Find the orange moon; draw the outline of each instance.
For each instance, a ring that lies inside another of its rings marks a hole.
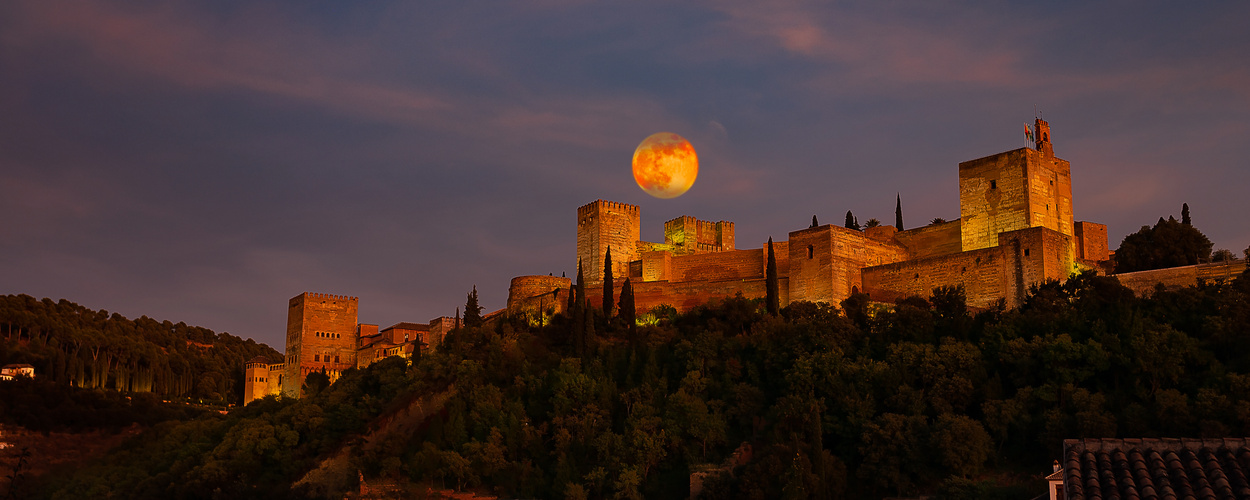
[[[635,180],[639,187],[653,197],[665,199],[674,198],[683,194],[694,184],[698,174],[698,159],[693,146],[685,139],[678,134],[663,132],[653,134],[642,141],[633,154],[632,169]]]

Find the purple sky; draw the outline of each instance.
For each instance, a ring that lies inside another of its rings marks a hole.
[[[1246,2],[996,2],[863,2],[729,2],[234,2],[0,2],[0,292],[69,299],[87,307],[188,323],[257,339],[281,349],[287,300],[305,290],[359,296],[361,322],[387,325],[452,314],[475,283],[487,310],[502,308],[513,275],[575,272],[575,207],[600,198],[641,205],[644,240],[661,241],[663,221],[681,215],[735,222],[739,249],[807,227],[814,213],[825,223],[840,223],[846,211],[892,223],[895,193],[901,193],[907,227],[958,216],[957,163],[1020,147],[1035,108],[1051,123],[1055,154],[1072,162],[1075,218],[1108,224],[1112,248],[1127,234],[1189,203],[1195,224],[1219,247],[1241,253],[1250,243],[1250,34]],[[629,164],[635,145],[659,130],[689,138],[700,155],[700,179],[686,195],[672,200],[651,199],[633,183]]]

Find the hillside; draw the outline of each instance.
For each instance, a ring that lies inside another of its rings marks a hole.
[[[702,498],[876,498],[898,495],[938,494],[948,498],[1029,498],[1044,491],[1043,478],[1067,437],[1225,437],[1250,433],[1250,277],[1138,298],[1114,280],[1087,274],[1033,288],[1021,309],[969,312],[960,289],[943,289],[884,308],[856,295],[840,306],[794,302],[776,319],[765,314],[759,301],[729,298],[683,314],[667,314],[632,336],[619,320],[600,317],[575,325],[560,314],[542,328],[518,317],[452,332],[439,350],[407,366],[397,357],[348,373],[322,393],[297,401],[264,400],[232,414],[163,425],[98,464],[67,477],[45,493],[57,497],[125,491],[141,498],[252,497],[298,493],[343,498],[360,478],[418,492],[431,485],[525,498],[687,498],[692,472],[705,471]],[[435,413],[412,413],[412,404],[447,390],[456,387]],[[399,433],[378,434],[396,414],[422,415]],[[717,467],[745,442],[753,450],[718,472]],[[318,468],[316,486],[290,487]],[[582,343],[571,336],[590,327]]]
[[[36,299],[27,295],[0,295],[0,364],[27,363],[35,366],[39,378],[74,387],[114,389],[125,392],[152,392],[167,398],[185,398],[211,404],[236,404],[241,401],[243,385],[243,362],[258,356],[265,356],[276,362],[282,359],[281,353],[264,344],[180,322],[157,321],[145,316],[132,320],[104,310],[96,311],[65,300]]]

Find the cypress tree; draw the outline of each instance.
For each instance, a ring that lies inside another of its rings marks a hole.
[[[614,278],[612,268],[612,263],[610,251],[610,246],[605,252],[603,276],[603,288],[602,307],[606,317],[611,317],[614,303],[614,282]]]
[[[896,227],[898,231],[903,231],[903,220],[901,208],[901,194],[896,194]]]
[[[777,316],[779,312],[779,287],[775,256],[774,254],[772,238],[770,237],[768,241],[767,252],[766,281],[766,308],[769,315]]]
[[[848,210],[847,214],[846,214],[844,226],[851,229],[859,230],[860,228],[855,217],[853,216],[852,212]]]
[[[461,324],[460,309],[458,306],[456,309],[454,328],[455,329],[459,329]]]
[[[629,334],[629,338],[633,339],[636,333],[636,314],[634,296],[630,279],[626,278],[621,290],[619,306],[619,317],[626,322]]]
[[[1183,203],[1182,212],[1182,224],[1187,225],[1192,225],[1190,215],[1189,208],[1187,203]]]
[[[816,215],[813,215],[811,225],[809,228],[814,228],[818,227],[818,223]]]
[[[476,327],[481,325],[483,321],[481,315],[482,308],[478,303],[478,295],[474,284],[472,291],[468,294],[465,308],[464,321],[466,327]]]
[[[584,350],[584,332],[586,312],[585,307],[584,284],[582,267],[582,263],[579,259],[578,268],[578,276],[570,297],[571,304],[570,307],[570,336],[576,352],[580,355]]]

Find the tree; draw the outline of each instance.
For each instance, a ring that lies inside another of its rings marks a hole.
[[[1181,223],[1185,225],[1191,225],[1191,219],[1189,209],[1187,203],[1183,203],[1182,212],[1182,219]]]
[[[896,194],[896,227],[898,231],[903,231],[903,220],[901,208],[901,194]]]
[[[816,215],[813,215],[811,224],[808,228],[814,228],[818,227],[818,223]]]
[[[876,227],[880,226],[880,222],[878,219],[874,218],[869,218],[864,225],[865,228],[869,228]]]
[[[603,287],[602,308],[606,317],[612,316],[614,302],[614,293],[613,284],[614,278],[613,274],[610,247],[608,247],[605,253],[603,276]]]
[[[482,308],[478,302],[478,294],[474,284],[472,291],[468,294],[464,314],[464,325],[469,328],[480,326],[483,321],[481,315]]]
[[[766,308],[769,315],[776,316],[779,312],[779,286],[778,277],[772,239],[771,236],[768,241],[766,275]]]
[[[935,217],[929,222],[932,224],[941,224],[947,222],[944,218],[939,217]]]
[[[331,382],[324,367],[319,371],[315,371],[307,375],[303,384],[302,391],[305,396],[313,396],[320,393],[331,384]]]
[[[1116,251],[1116,272],[1119,273],[1193,265],[1210,257],[1213,245],[1208,238],[1192,225],[1187,225],[1182,222],[1160,218],[1154,227],[1144,226],[1137,232],[1126,236]]]
[[[629,334],[629,338],[634,339],[636,332],[636,309],[631,281],[628,277],[624,283],[621,290],[619,306],[619,316],[626,323]]]
[[[1211,261],[1216,262],[1227,262],[1235,259],[1235,255],[1230,250],[1226,249],[1218,249],[1212,253]]]
[[[852,212],[848,210],[845,220],[844,226],[851,229],[860,230],[860,226],[857,221],[857,217],[853,216]]]

